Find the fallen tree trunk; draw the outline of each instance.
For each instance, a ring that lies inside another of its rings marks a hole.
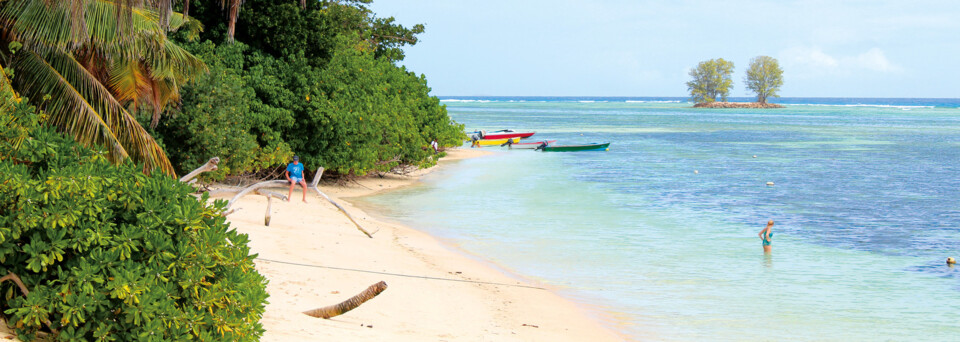
[[[356,308],[360,305],[380,294],[387,288],[387,284],[383,281],[382,281],[372,285],[359,294],[345,301],[338,304],[316,309],[305,311],[304,314],[314,317],[328,319],[340,315]]]
[[[317,187],[321,177],[325,169],[326,168],[320,167],[319,167],[310,185],[312,187]]]
[[[243,190],[243,188],[220,188],[216,189],[212,189],[206,192],[211,196],[215,196],[223,194],[234,194],[239,192]]]
[[[362,232],[370,238],[373,238],[371,234],[360,225],[343,207],[334,201],[329,197],[319,190],[318,187],[312,187],[317,193],[335,206],[353,223],[354,223],[358,230]]]
[[[285,180],[273,180],[271,181],[266,181],[254,184],[242,190],[231,199],[228,203],[226,208],[230,208],[235,201],[249,193],[264,187],[277,186],[288,186],[289,182]]]
[[[268,202],[265,215],[265,226],[269,226],[270,225],[271,217],[272,197],[268,196],[267,195],[267,200]]]
[[[344,208],[334,201],[329,197],[319,190],[318,185],[319,182],[325,169],[323,167],[319,167],[314,177],[311,182],[310,187],[316,191],[320,196],[324,198],[331,203],[341,211],[357,228],[359,230],[372,239],[372,234],[365,230]]]
[[[211,196],[215,196],[227,194],[235,194],[241,192],[245,188],[219,188],[217,189],[212,189],[206,192]],[[277,192],[266,190],[260,189],[253,191],[259,195],[267,196],[271,196],[279,199],[286,200],[287,196],[283,194]]]
[[[318,194],[339,209],[358,229],[371,239],[373,235],[363,228],[343,207],[321,191],[319,189],[317,185],[325,168],[320,167],[311,183],[311,188],[315,190]],[[283,180],[274,180],[270,181],[266,181],[254,184],[239,191],[234,197],[230,199],[225,209],[225,210],[229,210],[238,199],[254,191],[260,192],[262,188],[274,186],[288,186],[290,185],[289,181]],[[272,193],[263,190],[261,194],[267,194]],[[232,214],[232,210],[227,212]],[[223,216],[227,216],[226,212]]]
[[[256,194],[261,195],[267,197],[271,197],[286,201],[288,197],[286,195],[276,192],[260,189],[259,189],[255,191]]]
[[[218,164],[220,161],[220,157],[214,157],[209,159],[205,164],[184,176],[179,179],[182,182],[188,182],[203,172],[214,171],[218,169]]]

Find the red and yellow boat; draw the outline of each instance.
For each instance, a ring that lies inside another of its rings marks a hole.
[[[535,132],[522,132],[509,129],[503,129],[505,130],[491,131],[493,132],[482,131],[478,131],[467,133],[468,136],[474,134],[478,135],[482,139],[498,139],[521,138],[527,138],[535,134]]]

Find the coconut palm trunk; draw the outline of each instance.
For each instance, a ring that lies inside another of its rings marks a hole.
[[[380,294],[387,288],[387,284],[383,281],[382,281],[372,285],[359,294],[345,301],[338,304],[307,311],[303,312],[309,316],[327,319],[340,315],[356,308],[360,305]]]

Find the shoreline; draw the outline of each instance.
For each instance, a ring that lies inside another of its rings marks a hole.
[[[785,106],[773,103],[747,102],[725,102],[715,101],[717,102],[697,103],[692,108],[738,108],[761,109],[770,109],[785,108]]]
[[[454,244],[363,210],[349,200],[415,185],[421,177],[452,161],[483,156],[495,152],[469,149],[447,149],[448,155],[440,160],[437,166],[403,175],[388,174],[381,178],[371,177],[343,186],[320,186],[321,190],[346,208],[375,238],[368,238],[331,205],[315,194],[308,196],[308,205],[298,201],[273,203],[271,227],[262,225],[267,201],[260,196],[245,196],[235,205],[244,209],[227,217],[233,227],[249,235],[251,251],[258,254],[257,268],[270,282],[267,287],[270,298],[262,322],[266,330],[262,341],[338,339],[343,340],[372,340],[411,341],[433,340],[560,341],[620,341],[628,339],[613,328],[616,322],[602,311],[560,296],[557,289],[539,285],[536,281],[510,271],[477,255],[461,250]],[[327,320],[305,316],[302,311],[339,303],[382,279],[389,285],[386,291],[350,312]],[[300,189],[295,189],[293,198],[298,200]]]

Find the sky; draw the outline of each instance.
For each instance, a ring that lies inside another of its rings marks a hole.
[[[411,71],[425,75],[435,96],[689,96],[685,83],[690,80],[688,72],[700,62],[719,57],[735,63],[733,96],[752,96],[742,82],[751,58],[761,55],[775,57],[784,71],[784,83],[779,95],[786,97],[903,97],[960,98],[960,2],[953,0],[871,0],[801,1],[587,0],[375,0],[369,6],[379,18],[395,17],[398,23],[408,27],[421,23],[427,27],[416,46],[407,46],[404,64]]]

